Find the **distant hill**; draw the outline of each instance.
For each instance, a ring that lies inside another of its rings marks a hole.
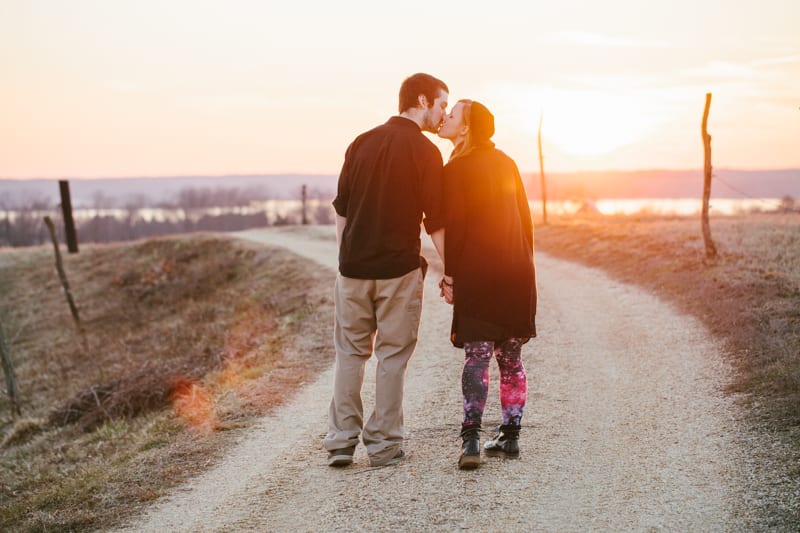
[[[299,199],[301,185],[307,185],[309,197],[330,198],[335,197],[337,175],[313,175],[285,174],[279,175],[188,176],[173,177],[77,179],[69,180],[74,207],[93,207],[100,198],[117,206],[124,205],[127,199],[138,196],[144,197],[149,205],[174,201],[180,191],[186,189],[240,189],[250,191],[261,198],[284,199]],[[550,200],[578,198],[696,198],[702,195],[703,178],[702,170],[660,170],[547,173],[547,193]],[[800,200],[800,169],[768,170],[751,170],[715,169],[712,187],[712,198],[780,198],[787,195]],[[14,205],[36,199],[55,204],[59,202],[58,180],[50,179],[14,180],[0,179],[0,208],[5,204]],[[524,177],[529,197],[536,200],[541,196],[538,173],[526,173]]]
[[[558,173],[546,174],[547,199],[593,198],[697,198],[702,196],[703,186],[703,171],[699,170],[655,170]],[[781,198],[787,195],[800,200],[800,169],[770,170],[750,170],[714,169],[712,180],[712,198]],[[540,177],[538,173],[529,173],[524,176],[529,197],[537,199],[541,197]]]

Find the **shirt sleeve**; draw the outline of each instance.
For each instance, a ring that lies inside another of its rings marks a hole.
[[[422,177],[423,207],[424,216],[423,221],[426,233],[431,234],[445,226],[445,217],[443,199],[444,190],[443,169],[443,163],[441,154],[436,146],[432,146],[431,156],[427,159]]]
[[[353,155],[355,142],[348,147],[345,155],[345,159],[339,176],[337,188],[337,195],[332,204],[336,212],[339,216],[346,217],[348,203],[350,190],[350,171],[352,155]]]

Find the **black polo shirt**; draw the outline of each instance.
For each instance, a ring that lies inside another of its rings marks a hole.
[[[442,156],[438,149],[422,132],[414,121],[396,115],[383,124],[358,136],[348,148],[339,178],[337,196],[332,203],[336,212],[347,219],[339,252],[339,270],[343,276],[361,279],[388,279],[403,276],[425,263],[420,254],[420,224],[424,223],[425,230],[430,234],[444,226],[443,204]]]

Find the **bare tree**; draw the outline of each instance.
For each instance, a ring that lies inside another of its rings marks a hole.
[[[203,206],[203,194],[200,189],[190,188],[183,188],[178,193],[176,203],[182,214],[184,232],[192,230],[192,219],[195,215],[197,209]]]
[[[10,195],[6,192],[0,194],[0,212],[2,212],[2,216],[0,218],[0,247],[5,246],[11,246],[11,231],[12,227],[11,222],[11,204]]]
[[[323,190],[318,187],[311,189],[308,196],[316,204],[312,211],[313,220],[315,224],[326,225],[334,224],[335,220],[334,216],[335,212],[332,206],[332,200],[335,195],[331,190]]]
[[[43,243],[47,241],[47,233],[42,222],[42,214],[51,212],[53,208],[51,201],[40,193],[25,191],[20,198],[15,200],[8,196],[4,197],[6,218],[4,226],[7,244],[11,246],[29,246]]]
[[[127,196],[123,204],[124,216],[123,222],[124,226],[124,233],[122,238],[126,240],[131,240],[138,237],[136,226],[140,218],[141,210],[151,202],[146,195],[139,193]]]
[[[98,189],[93,192],[92,197],[92,207],[97,210],[101,210],[110,209],[116,206],[116,202],[115,198],[111,197],[101,190]]]
[[[779,209],[780,211],[788,213],[796,211],[796,201],[792,196],[787,194],[782,197]]]
[[[334,215],[335,211],[330,202],[320,201],[317,205],[314,211],[314,219],[316,224],[325,225],[329,225],[334,224],[335,220]]]

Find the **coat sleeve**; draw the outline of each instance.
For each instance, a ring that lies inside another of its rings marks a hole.
[[[467,217],[465,185],[466,181],[465,177],[459,174],[458,165],[447,164],[444,168],[444,191],[446,220],[445,229],[445,275],[456,277],[463,249],[466,244],[465,241]]]
[[[527,195],[521,176],[515,163],[512,163],[515,176],[517,201],[523,233],[531,253],[533,254],[534,245],[533,226],[529,201]]]
[[[538,292],[536,270],[534,254],[534,232],[530,206],[526,191],[516,164],[514,164],[514,171],[516,175],[517,191],[517,201],[523,234],[531,256],[532,266],[531,298],[530,304],[532,336],[536,337],[535,319],[538,302]]]

